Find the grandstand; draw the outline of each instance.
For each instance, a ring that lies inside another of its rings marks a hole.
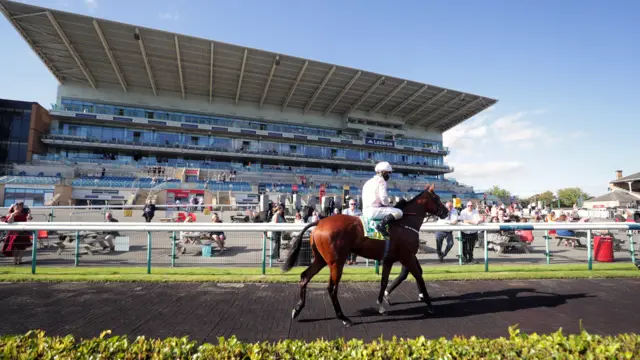
[[[0,10],[59,81],[57,100],[49,112],[48,126],[35,141],[44,150],[28,155],[24,164],[14,164],[10,175],[0,178],[4,205],[20,196],[34,204],[56,201],[62,205],[93,202],[140,203],[148,199],[165,204],[195,196],[204,197],[205,203],[229,204],[253,201],[259,189],[278,194],[296,191],[308,198],[317,197],[321,187],[327,195],[341,193],[346,186],[355,197],[364,181],[372,175],[375,162],[388,161],[393,164],[395,172],[390,185],[390,196],[408,197],[421,190],[425,183],[434,182],[442,198],[477,198],[472,188],[444,175],[455,171],[443,160],[450,150],[442,145],[442,133],[497,103],[496,99],[313,60],[74,14],[5,0],[0,0]]]

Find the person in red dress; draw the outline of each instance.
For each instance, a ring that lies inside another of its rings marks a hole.
[[[23,251],[32,246],[31,236],[29,232],[21,231],[9,231],[6,237],[2,250],[3,255],[6,257],[14,256],[14,265],[22,264],[22,255]],[[6,223],[21,222],[25,222],[32,219],[29,209],[24,207],[24,203],[19,202],[10,207],[9,212],[6,218]]]

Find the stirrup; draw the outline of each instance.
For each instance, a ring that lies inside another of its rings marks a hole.
[[[389,237],[390,235],[388,232],[386,224],[385,226],[381,226],[380,223],[376,228],[377,231],[382,235],[386,237]]]

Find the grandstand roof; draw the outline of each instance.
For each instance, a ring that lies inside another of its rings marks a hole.
[[[0,10],[43,61],[56,78],[62,83],[69,81],[85,83],[94,88],[119,86],[125,92],[135,89],[155,94],[176,95],[186,99],[191,95],[207,97],[210,102],[218,98],[230,100],[236,103],[251,103],[261,107],[265,104],[317,113],[346,115],[357,110],[365,113],[399,117],[405,124],[435,130],[444,131],[462,122],[496,103],[495,99],[347,67],[236,45],[106,20],[4,0],[0,0]]]

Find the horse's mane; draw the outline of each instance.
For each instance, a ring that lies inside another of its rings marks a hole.
[[[423,195],[424,191],[423,191],[417,195],[410,200],[402,199],[398,201],[394,207],[402,210],[414,202],[415,200]]]

